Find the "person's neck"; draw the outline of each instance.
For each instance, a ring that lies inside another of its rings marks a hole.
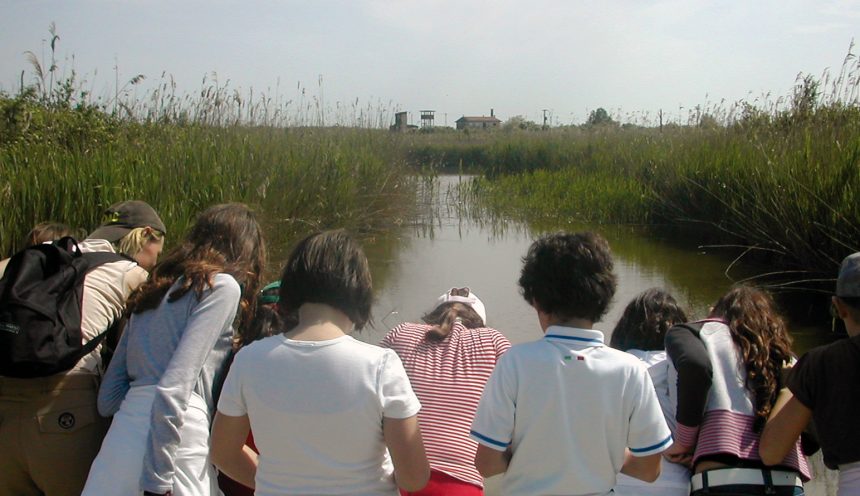
[[[849,337],[854,337],[860,335],[860,325],[846,325],[846,331]]]
[[[299,324],[284,335],[288,338],[303,341],[321,341],[339,338],[350,333],[353,327],[353,323],[346,314],[335,308],[326,304],[316,303],[305,303],[298,309]]]
[[[551,314],[543,314],[541,319],[541,326],[544,332],[551,326],[558,326],[585,329],[592,329],[593,325],[593,321],[583,318],[564,318]]]

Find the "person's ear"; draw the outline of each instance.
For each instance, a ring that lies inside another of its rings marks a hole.
[[[845,304],[841,300],[841,299],[836,296],[831,296],[831,303],[835,311],[836,316],[844,321],[848,313],[845,308]]]

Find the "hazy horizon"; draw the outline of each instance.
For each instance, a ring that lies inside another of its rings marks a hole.
[[[48,57],[48,26],[55,21],[59,38],[57,57],[60,69],[75,69],[85,88],[108,99],[118,86],[142,94],[172,77],[179,94],[194,94],[214,79],[245,96],[264,93],[298,108],[301,104],[325,107],[329,121],[365,110],[408,111],[411,123],[419,124],[419,110],[436,110],[436,124],[451,126],[462,115],[495,115],[503,121],[518,115],[540,123],[545,111],[552,125],[584,122],[589,112],[601,106],[619,120],[652,118],[662,109],[666,121],[681,120],[695,107],[728,107],[740,100],[755,102],[789,95],[799,75],[837,74],[860,27],[860,0],[728,2],[671,0],[651,1],[620,0],[603,2],[550,0],[520,1],[389,0],[300,2],[269,0],[230,1],[84,0],[74,2],[5,0],[0,21],[0,90],[11,93],[19,89],[21,70],[25,71],[25,84],[33,82],[33,73],[24,52],[32,51],[44,60]],[[125,84],[139,73],[146,78],[137,86]]]

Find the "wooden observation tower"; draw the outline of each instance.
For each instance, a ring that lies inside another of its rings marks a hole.
[[[434,118],[435,110],[420,110],[421,128],[432,128],[434,125]]]

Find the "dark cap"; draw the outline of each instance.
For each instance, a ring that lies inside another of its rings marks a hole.
[[[842,263],[839,272],[836,285],[836,297],[846,297],[851,298],[860,297],[860,251],[846,257]]]
[[[117,203],[109,207],[105,212],[105,217],[101,225],[89,235],[87,239],[102,239],[112,242],[118,241],[134,228],[150,227],[166,235],[166,229],[162,221],[153,208],[143,201],[132,200]]]

